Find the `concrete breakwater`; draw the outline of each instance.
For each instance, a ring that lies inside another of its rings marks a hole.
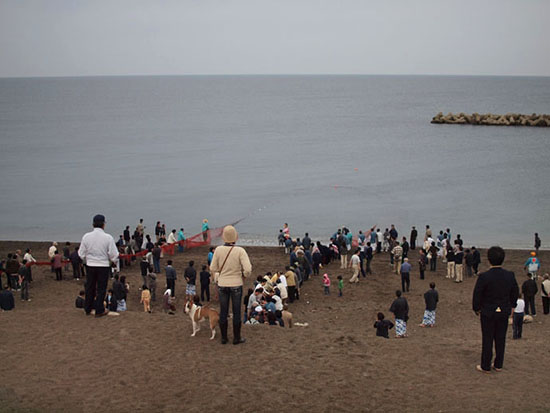
[[[508,113],[504,115],[487,113],[489,114],[480,114],[476,113],[470,114],[459,113],[457,114],[449,113],[446,115],[440,112],[430,120],[432,124],[459,124],[482,125],[505,126],[522,126],[545,127],[550,127],[550,115],[546,114],[533,114],[529,115],[514,113]]]

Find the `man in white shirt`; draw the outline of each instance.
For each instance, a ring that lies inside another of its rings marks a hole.
[[[378,227],[376,234],[376,240],[377,244],[376,247],[376,253],[380,253],[382,252],[383,234]]]
[[[169,235],[167,241],[168,244],[173,244],[177,242],[176,230],[174,228]]]
[[[52,260],[57,250],[58,243],[57,242],[53,242],[48,251],[48,257],[50,261]],[[51,272],[54,272],[53,263],[51,266]]]
[[[93,219],[93,231],[85,234],[82,239],[78,252],[81,259],[86,263],[87,272],[86,279],[85,311],[88,316],[95,307],[95,317],[102,317],[108,313],[104,307],[104,302],[111,266],[115,264],[119,256],[117,247],[112,236],[104,232],[105,222],[105,217],[102,215],[96,215]]]
[[[359,256],[360,252],[360,251],[358,248],[352,257],[349,265],[353,270],[353,275],[349,281],[351,283],[357,283],[359,282],[360,260]]]

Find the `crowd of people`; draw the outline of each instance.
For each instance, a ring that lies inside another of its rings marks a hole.
[[[378,313],[375,325],[378,335],[387,337],[389,328],[396,327],[396,338],[407,337],[408,303],[403,293],[409,293],[413,267],[409,260],[409,252],[418,248],[418,271],[420,279],[424,279],[428,265],[431,272],[437,271],[438,261],[445,264],[446,278],[457,283],[463,282],[465,276],[469,277],[478,276],[481,257],[479,250],[474,246],[466,249],[460,233],[452,242],[451,229],[440,230],[436,237],[428,224],[421,240],[416,227],[412,226],[409,239],[405,236],[400,238],[395,225],[391,225],[383,231],[375,225],[365,232],[361,231],[355,237],[350,229],[343,227],[332,234],[327,246],[319,242],[313,243],[307,232],[302,239],[291,237],[289,226],[285,223],[283,228],[279,230],[278,241],[290,258],[290,266],[286,268],[295,271],[299,280],[307,280],[311,274],[319,276],[319,268],[333,261],[339,261],[341,270],[349,268],[353,270],[349,282],[355,284],[372,272],[371,264],[374,257],[387,255],[393,272],[401,277],[401,290],[396,291],[396,298],[389,309],[394,315],[395,324],[386,319],[383,313]],[[523,283],[521,288],[525,303],[521,313],[525,315],[536,315],[534,298],[538,291],[537,280],[540,268],[540,262],[536,256],[541,244],[540,236],[535,232],[535,249],[525,264],[528,279]],[[438,293],[435,289],[435,283],[430,283],[430,289],[424,295],[426,306],[420,327],[433,327],[435,324]],[[548,307],[550,288],[549,276],[545,273],[541,287],[543,305]],[[324,273],[322,282],[325,294],[329,294],[331,282],[329,275]],[[339,296],[342,292],[342,275],[338,275],[339,287]],[[545,307],[544,314],[549,313]]]
[[[478,276],[474,293],[473,310],[480,314],[484,339],[482,362],[477,370],[488,372],[487,360],[491,358],[486,341],[490,335],[496,344],[497,355],[492,369],[501,369],[503,354],[502,346],[503,316],[513,315],[513,339],[521,339],[524,316],[536,316],[535,301],[541,264],[537,256],[541,243],[539,236],[535,233],[535,249],[525,263],[526,278],[519,289],[513,273],[502,271],[479,273],[481,257],[476,247],[466,248],[459,233],[453,241],[450,229],[441,230],[435,238],[428,224],[422,242],[413,226],[409,238],[399,235],[393,224],[383,232],[375,226],[354,236],[346,226],[337,230],[330,238],[328,245],[312,241],[307,232],[302,239],[291,237],[289,226],[285,224],[279,235],[279,243],[289,258],[284,271],[268,272],[258,277],[243,298],[243,282],[253,271],[245,249],[235,245],[239,235],[233,226],[225,226],[222,234],[224,245],[210,248],[198,275],[194,260],[189,262],[183,273],[185,302],[211,301],[211,283],[216,285],[214,297],[220,302],[220,327],[223,344],[228,342],[228,318],[232,312],[233,344],[239,344],[245,341],[241,334],[241,324],[292,327],[294,321],[288,307],[300,298],[300,292],[306,282],[322,273],[320,269],[334,261],[340,263],[340,270],[352,269],[349,283],[356,284],[373,272],[371,264],[375,257],[387,257],[391,271],[401,276],[401,289],[396,291],[394,300],[389,307],[394,323],[379,311],[374,324],[377,336],[388,338],[390,329],[395,328],[396,338],[406,338],[409,307],[405,294],[410,291],[412,265],[409,261],[409,252],[418,248],[418,273],[422,280],[429,263],[430,271],[436,271],[439,260],[446,265],[446,278],[458,283],[463,282],[464,277]],[[167,238],[165,226],[158,221],[155,227],[155,242],[146,234],[142,219],[131,236],[128,225],[117,242],[104,231],[106,217],[98,215],[93,218],[93,231],[84,235],[81,244],[73,248],[68,241],[61,250],[55,241],[48,250],[49,266],[59,282],[71,264],[74,280],[86,277],[86,289],[80,291],[74,305],[97,317],[126,311],[130,286],[121,270],[139,260],[141,283],[137,289],[144,312],[152,313],[157,297],[157,289],[165,243],[183,247],[185,238],[182,227],[179,233],[172,229]],[[20,250],[10,254],[1,262],[0,273],[6,274],[6,284],[0,281],[0,307],[4,312],[14,309],[13,290],[20,292],[22,301],[29,301],[29,286],[32,282],[32,265],[37,262],[28,248],[23,256]],[[166,289],[162,295],[162,309],[169,314],[175,314],[178,272],[169,258],[164,267]],[[429,290],[424,293],[425,307],[420,327],[434,327],[439,296],[435,283],[431,281]],[[496,305],[486,302],[496,298],[486,294],[487,285],[494,289],[499,275],[506,278],[507,297]],[[550,275],[543,274],[541,288],[544,315],[550,313]],[[487,254],[492,269],[499,269],[504,259],[504,250],[494,246]],[[332,282],[328,273],[323,270],[322,283],[325,295],[329,295]],[[337,276],[338,296],[344,296],[343,273]],[[204,219],[201,229],[203,240],[208,240],[208,221]],[[200,301],[197,287],[200,282]]]

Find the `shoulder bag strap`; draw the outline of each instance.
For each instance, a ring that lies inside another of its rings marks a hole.
[[[220,276],[222,272],[222,271],[229,256],[231,252],[234,247],[235,246],[231,246],[231,247],[225,258],[219,271]]]

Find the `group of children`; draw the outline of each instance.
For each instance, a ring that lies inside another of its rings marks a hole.
[[[324,275],[323,273],[323,278],[324,294],[326,295],[330,295],[330,291],[331,281],[327,273],[325,273]],[[344,283],[342,275],[338,275],[337,278],[338,282],[337,287],[338,285],[338,296],[341,297],[343,296],[343,291]]]

